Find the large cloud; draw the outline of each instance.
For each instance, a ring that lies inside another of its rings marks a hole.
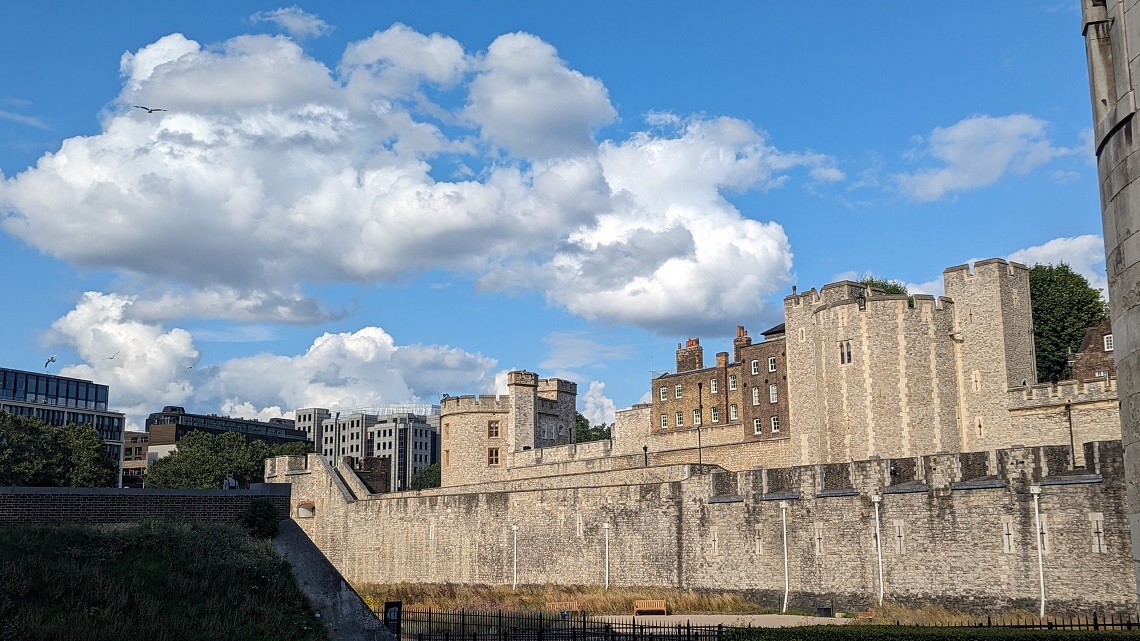
[[[72,348],[84,363],[62,366],[60,374],[99,381],[111,387],[111,408],[126,413],[133,428],[140,430],[146,415],[166,405],[186,405],[201,411],[253,418],[270,418],[305,406],[345,407],[414,401],[435,402],[445,389],[484,392],[494,390],[496,361],[479,354],[444,345],[400,345],[380,327],[365,327],[354,332],[322,335],[302,354],[286,355],[261,354],[228,360],[209,367],[199,367],[199,352],[189,331],[137,320],[134,298],[88,291],[73,311],[54,323],[47,342]]]
[[[1106,300],[1108,296],[1103,237],[1096,235],[1087,234],[1082,236],[1056,238],[1043,244],[1019,250],[1009,255],[1009,260],[1023,263],[1032,266],[1038,263],[1056,265],[1064,262],[1075,272],[1085,277],[1092,288],[1101,290]]]
[[[651,115],[649,128],[624,140],[595,142],[597,129],[617,118],[602,82],[569,68],[550,45],[527,33],[502,35],[483,53],[467,53],[454,39],[395,26],[348,46],[335,71],[310,56],[295,42],[283,36],[242,36],[207,47],[176,33],[122,57],[123,91],[105,112],[101,134],[71,138],[34,167],[0,182],[0,222],[6,231],[40,250],[83,268],[116,270],[141,319],[159,324],[193,315],[251,322],[315,323],[346,313],[314,300],[305,288],[332,282],[371,283],[438,268],[476,276],[485,287],[533,287],[577,315],[609,322],[630,323],[663,332],[689,331],[694,316],[720,328],[761,309],[761,297],[787,283],[792,254],[781,226],[740,214],[721,192],[776,188],[797,166],[817,181],[844,177],[825,155],[781,152],[750,124],[734,119]],[[440,167],[457,167],[462,179],[446,180]],[[132,105],[163,108],[148,114]]]
[[[1046,134],[1046,122],[1028,115],[1016,114],[1002,117],[983,115],[964,119],[948,127],[936,127],[926,141],[927,145],[919,154],[928,155],[939,162],[941,166],[922,169],[912,173],[901,173],[894,176],[898,187],[908,198],[918,201],[934,201],[956,192],[966,191],[993,184],[1008,172],[1023,174],[1071,150],[1053,147]]]

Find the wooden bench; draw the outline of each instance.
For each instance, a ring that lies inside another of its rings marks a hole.
[[[573,612],[582,612],[581,607],[577,601],[557,601],[553,602],[548,602],[545,604],[547,610]]]
[[[662,615],[667,615],[667,607],[665,599],[656,599],[652,600],[634,600],[634,616],[647,613],[658,613]]]

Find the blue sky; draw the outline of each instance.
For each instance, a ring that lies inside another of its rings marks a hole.
[[[1077,1],[817,4],[721,2],[713,10],[682,2],[191,3],[4,3],[0,8],[0,254],[5,286],[0,366],[49,371],[110,384],[112,404],[136,423],[168,403],[237,416],[269,418],[299,407],[437,401],[441,394],[495,393],[511,368],[578,381],[580,409],[597,423],[646,395],[652,372],[673,369],[675,343],[700,336],[710,363],[742,323],[754,335],[782,321],[783,296],[865,273],[905,281],[913,290],[940,294],[942,269],[978,258],[1005,257],[1030,263],[1065,261],[1103,288],[1104,269],[1085,62]]]

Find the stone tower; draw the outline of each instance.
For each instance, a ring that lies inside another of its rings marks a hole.
[[[1011,434],[1011,422],[1006,406],[1009,388],[1036,384],[1028,269],[1023,265],[999,259],[976,261],[972,269],[966,264],[944,270],[945,293],[954,301],[954,326],[951,335],[956,353],[959,408],[960,451],[978,451],[1012,446],[1018,438]]]
[[[1082,0],[1082,29],[1086,44],[1094,129],[1094,141],[1097,158],[1115,359],[1118,375],[1118,390],[1128,492],[1127,507],[1132,528],[1134,566],[1140,578],[1140,539],[1135,536],[1140,527],[1140,181],[1140,170],[1134,119],[1137,109],[1136,84],[1140,76],[1140,9],[1135,3],[1121,0]]]

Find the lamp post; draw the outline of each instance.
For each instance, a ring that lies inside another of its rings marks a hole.
[[[643,446],[644,462],[644,466],[648,468],[648,446],[647,444]]]
[[[609,584],[609,570],[610,566],[609,555],[609,539],[610,525],[608,522],[602,524],[605,536],[605,565],[604,586],[606,590],[608,590]]]
[[[879,588],[878,605],[882,605],[884,594],[882,560],[882,552],[880,522],[880,517],[879,510],[882,499],[882,495],[873,495],[871,499],[873,503],[875,511],[875,540],[878,562],[878,578]]]
[[[783,603],[781,612],[786,614],[787,610],[789,593],[790,589],[788,561],[787,529],[786,520],[786,514],[789,505],[787,501],[782,500],[778,503],[781,510],[783,543],[784,577],[785,589]]]
[[[514,524],[511,526],[513,537],[513,560],[512,583],[512,589],[517,589],[517,538],[518,526]]]
[[[1043,560],[1042,537],[1041,524],[1039,510],[1039,496],[1041,492],[1041,486],[1030,486],[1029,491],[1032,496],[1034,504],[1038,566],[1040,596],[1039,617],[1043,618],[1045,614],[1045,586],[1043,572]]]
[[[1068,426],[1070,436],[1071,458],[1073,467],[1076,468],[1075,449],[1075,442],[1073,428],[1071,408],[1071,402],[1066,401],[1065,406],[1067,416]]]

